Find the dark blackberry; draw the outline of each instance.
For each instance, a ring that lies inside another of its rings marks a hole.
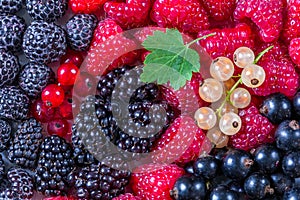
[[[62,138],[58,136],[54,135],[45,138],[40,146],[40,151],[36,169],[36,179],[37,191],[38,191],[47,196],[57,196],[66,194],[69,188],[68,189],[67,177],[69,173],[73,170],[74,166],[74,162],[72,156],[73,152],[69,144]]]
[[[21,68],[17,57],[11,53],[7,51],[3,50],[0,50],[0,87],[4,86],[5,85],[11,85],[17,76]]]
[[[55,21],[55,19],[61,18],[65,13],[67,9],[68,5],[68,1],[66,0],[48,0],[44,1],[38,0],[26,0],[26,7],[27,11],[31,17],[35,20],[40,20],[51,21]]]
[[[6,121],[4,120],[0,120],[0,152],[6,150],[8,143],[10,142],[12,129],[10,124]]]
[[[0,153],[0,180],[2,180],[4,175],[5,175],[5,164],[2,158],[2,156]],[[1,182],[0,184],[1,186]]]
[[[73,187],[75,191],[76,198],[79,200],[93,199],[94,200],[108,200],[114,198],[120,194],[124,193],[125,187],[129,182],[130,172],[123,170],[118,170],[107,166],[102,163],[92,164],[88,166],[78,169],[71,173],[68,178],[70,183]]]
[[[7,174],[7,179],[9,183],[9,187],[0,193],[0,199],[11,200],[31,200],[34,194],[34,185],[32,177],[24,169],[16,168],[10,168]]]
[[[22,7],[22,2],[23,4],[22,0],[0,0],[0,12],[3,13],[8,13],[13,14],[19,11]]]
[[[16,133],[15,134],[14,139],[11,144],[8,151],[8,157],[10,161],[16,164],[25,168],[29,168],[33,169],[36,165],[36,162],[38,158],[38,154],[39,146],[42,141],[43,136],[42,133],[42,127],[40,123],[36,120],[34,118],[30,118],[30,119],[24,121],[20,124],[19,125]]]
[[[51,68],[46,65],[42,64],[30,63],[26,64],[19,74],[19,85],[21,88],[27,95],[28,96],[32,98],[37,98],[42,91],[48,84],[50,82],[51,76],[53,72],[52,72]]]
[[[84,14],[79,14],[75,15],[67,22],[66,27],[67,37],[69,44],[71,48],[77,51],[85,51],[89,48],[93,35],[94,30],[97,24],[97,19],[94,15]]]
[[[0,117],[3,118],[15,120],[25,119],[27,116],[29,109],[29,98],[24,94],[22,90],[17,87],[13,86],[9,86],[9,87],[0,88]]]
[[[23,39],[23,43],[22,47],[25,54],[28,59],[34,62],[41,63],[49,63],[53,62],[58,61],[61,56],[65,54],[66,50],[66,36],[64,30],[59,26],[53,23],[49,23],[44,21],[39,20],[31,23],[25,32]]]
[[[5,49],[11,51],[17,51],[21,50],[22,41],[23,35],[24,32],[26,27],[25,20],[22,18],[18,16],[14,15],[0,15],[0,47],[1,49]]]

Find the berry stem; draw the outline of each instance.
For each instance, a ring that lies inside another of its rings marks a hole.
[[[274,47],[273,45],[271,46],[270,46],[258,54],[258,55],[254,61],[254,65],[255,64],[260,60],[262,56]]]
[[[214,32],[215,33],[211,33],[203,36],[199,38],[197,38],[194,40],[187,44],[185,45],[188,47],[193,44],[199,41],[207,38],[213,36],[217,34]]]

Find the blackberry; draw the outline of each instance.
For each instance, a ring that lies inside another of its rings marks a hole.
[[[0,153],[0,180],[2,180],[4,175],[5,175],[5,164],[2,158],[2,156]],[[1,182],[0,184],[1,186]]]
[[[4,120],[0,120],[0,152],[6,150],[8,143],[10,142],[12,129],[10,124],[6,121]]]
[[[24,66],[19,75],[19,85],[23,91],[28,95],[26,96],[33,98],[37,98],[38,96],[42,91],[48,84],[50,81],[53,72],[50,67],[46,66],[48,65],[33,63],[28,63],[28,64]]]
[[[23,34],[25,30],[26,26],[25,21],[24,19],[18,16],[14,15],[0,15],[0,47],[1,49],[5,49],[11,51],[18,51],[21,49]]]
[[[8,13],[13,14],[19,11],[22,7],[22,0],[0,0],[0,12],[3,13]]]
[[[17,76],[21,68],[17,57],[11,53],[7,51],[3,50],[0,50],[0,87],[4,86],[5,85],[11,85]]]
[[[79,14],[75,15],[67,22],[66,27],[67,37],[69,44],[71,48],[77,51],[85,51],[89,48],[93,35],[94,30],[97,24],[97,19],[94,15],[84,14]]]
[[[34,62],[41,63],[49,63],[53,62],[58,61],[61,56],[65,54],[66,50],[66,36],[64,30],[59,26],[53,23],[49,23],[44,21],[39,20],[31,23],[25,32],[23,39],[22,47],[26,57],[30,60]]]
[[[24,94],[22,90],[17,87],[13,86],[9,86],[9,87],[0,88],[0,117],[3,118],[15,120],[19,120],[24,119],[26,118],[29,110],[29,101],[28,97]]]
[[[35,20],[41,20],[50,21],[55,21],[55,19],[61,18],[65,13],[67,9],[68,5],[68,1],[66,0],[48,0],[44,1],[36,0],[26,0],[26,7],[27,11],[31,17]]]
[[[19,125],[16,133],[15,134],[14,139],[11,144],[8,151],[8,157],[10,161],[16,164],[25,168],[29,168],[33,169],[36,165],[36,162],[38,158],[38,154],[39,146],[41,142],[43,137],[42,132],[42,127],[40,123],[36,120],[34,118],[30,118],[30,119],[24,121],[20,124]]]
[[[72,156],[72,150],[69,144],[62,138],[58,136],[54,135],[52,136],[46,137],[43,141],[40,146],[40,151],[36,169],[35,171],[36,175],[36,179],[37,191],[38,191],[47,196],[57,196],[66,194],[68,190],[67,177],[69,173],[73,170],[74,166],[74,162]]]

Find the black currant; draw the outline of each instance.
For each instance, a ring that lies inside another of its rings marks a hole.
[[[246,193],[250,198],[259,199],[265,198],[267,194],[273,194],[275,189],[271,188],[271,183],[269,179],[269,178],[262,174],[257,173],[253,173],[247,178],[246,179],[244,183],[244,189]]]
[[[260,171],[266,173],[274,173],[278,168],[280,164],[281,157],[280,152],[280,150],[275,147],[271,145],[262,145],[256,149],[253,156],[255,162],[259,168]]]
[[[293,100],[293,104],[294,110],[299,117],[300,115],[300,92],[296,92],[298,93],[294,96]]]
[[[285,191],[291,189],[294,183],[294,180],[288,176],[282,173],[275,173],[270,176],[272,184],[273,187],[276,193],[282,195]]]
[[[290,152],[284,156],[282,163],[282,168],[284,173],[289,176],[293,178],[298,177],[300,176],[300,151],[293,151],[295,152]]]
[[[295,150],[300,149],[300,126],[298,121],[292,120],[291,121],[287,120],[287,121],[282,122],[278,127],[275,133],[276,144],[278,148],[284,150],[284,151]]]
[[[198,176],[202,176],[207,179],[210,179],[216,176],[219,168],[219,161],[215,158],[211,156],[206,156],[208,157],[203,157],[199,158],[195,161],[193,166],[194,172],[194,174]]]
[[[209,199],[210,200],[240,200],[239,194],[236,192],[229,189],[228,187],[224,186],[219,186],[215,188],[214,188],[211,193]]]
[[[293,187],[293,188],[285,192],[283,196],[283,200],[299,200],[300,198],[300,188],[298,187]]]

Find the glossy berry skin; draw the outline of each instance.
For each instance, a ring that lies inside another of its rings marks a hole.
[[[45,123],[52,120],[55,115],[55,109],[52,108],[45,105],[43,101],[40,99],[38,99],[32,103],[30,108],[30,112],[33,117],[40,122]]]
[[[276,171],[279,168],[281,157],[279,149],[271,145],[262,145],[256,149],[253,156],[255,162],[259,168],[260,171],[266,173],[272,173]]]
[[[300,63],[299,58],[300,60],[300,47],[299,49],[300,42],[300,38],[295,38],[293,39],[292,39],[289,45],[289,54],[293,62],[299,67]]]
[[[261,199],[265,197],[267,193],[268,194],[272,194],[274,193],[274,189],[272,189],[270,185],[271,185],[269,178],[262,174],[256,173],[254,173],[251,175],[245,180],[244,185],[244,189],[247,195],[252,198],[257,199]]]
[[[72,50],[68,49],[65,55],[61,57],[60,62],[61,60],[60,64],[68,63],[72,63],[76,65],[79,69],[83,61],[84,60],[82,55],[78,52],[76,52]]]
[[[71,63],[61,64],[57,71],[57,78],[59,83],[64,86],[73,85],[76,79],[76,77],[79,71],[78,67],[75,64]]]
[[[193,200],[204,199],[207,191],[206,187],[206,183],[204,179],[202,177],[190,176],[183,176],[178,179],[177,180],[173,188],[174,189],[170,191],[171,196],[176,200]]]
[[[282,39],[286,42],[284,43],[289,44],[291,40],[300,36],[300,1],[298,0],[288,0],[287,3],[286,12],[287,12],[283,30],[282,35]]]
[[[229,0],[225,1],[221,0],[202,0],[202,3],[205,9],[209,15],[211,17],[215,20],[220,21],[226,20],[227,19],[232,15],[236,5],[236,1],[234,0]]]
[[[111,200],[141,200],[141,198],[133,195],[134,194],[128,193],[124,193],[126,194],[122,194],[117,197],[116,197]]]
[[[290,121],[289,120],[282,122],[277,128],[275,134],[276,144],[278,148],[284,150],[284,151],[295,150],[300,149],[300,129],[299,122],[294,120]]]
[[[69,120],[73,119],[73,113],[77,113],[79,110],[79,101],[75,96],[69,95],[65,95],[65,98],[62,104],[58,107],[60,116],[61,116],[65,119]]]
[[[69,3],[70,7],[74,13],[83,13],[90,14],[95,12],[99,10],[100,10],[101,6],[107,1],[105,0],[70,0]]]
[[[299,151],[294,151],[289,153],[285,155],[282,161],[282,167],[284,174],[285,174],[293,178],[298,177],[300,176],[300,151],[298,150]]]
[[[260,113],[269,119],[272,123],[277,124],[281,123],[283,121],[291,118],[292,114],[292,105],[289,99],[284,95],[280,93],[278,93],[270,96],[266,99],[263,102],[260,108]]]
[[[272,184],[276,193],[280,195],[281,195],[286,191],[292,188],[293,184],[294,184],[294,180],[290,177],[281,173],[274,173],[276,174],[271,174],[270,177]]]
[[[216,176],[219,169],[219,161],[215,158],[211,156],[205,156],[207,157],[202,157],[197,159],[194,163],[193,166],[194,174],[197,176],[202,176],[207,179],[210,179],[215,177]]]
[[[296,92],[298,93],[293,97],[293,106],[294,110],[299,117],[300,115],[300,92]]]
[[[215,188],[214,188],[211,193],[209,199],[212,200],[240,200],[239,197],[238,193],[233,191],[229,189],[225,186],[219,186]]]
[[[296,200],[300,199],[300,188],[298,187],[293,187],[292,189],[287,191],[284,193],[283,198],[282,200]]]
[[[96,91],[96,88],[97,84],[94,76],[90,75],[89,73],[83,72],[79,74],[78,75],[76,78],[73,89],[74,94],[75,94],[81,97],[85,97],[92,94]]]
[[[49,107],[57,107],[62,104],[62,103],[64,100],[64,93],[63,89],[59,86],[55,84],[51,84],[47,86],[46,86],[42,92],[42,99],[45,105]]]
[[[253,161],[250,156],[246,151],[240,150],[233,150],[235,149],[228,151],[227,154],[223,160],[222,169],[224,175],[232,179],[235,179],[240,180],[246,177],[250,171],[252,164],[253,166]]]
[[[65,136],[68,132],[69,128],[69,124],[67,120],[63,119],[55,119],[51,121],[50,121],[47,126],[47,132],[51,135],[57,135],[61,137],[65,137]]]

